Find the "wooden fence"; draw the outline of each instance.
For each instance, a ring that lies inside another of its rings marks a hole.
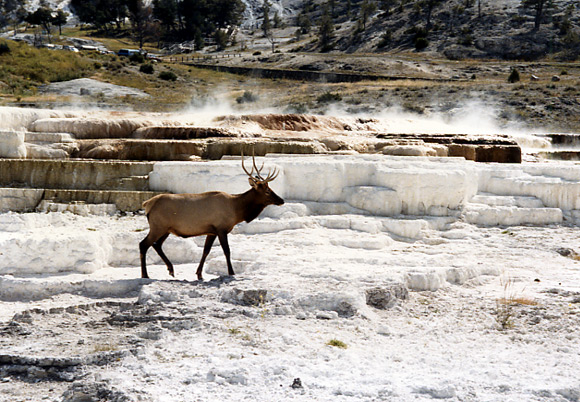
[[[233,53],[229,54],[210,55],[196,56],[172,56],[163,60],[173,63],[193,63],[207,61],[222,59],[226,59],[238,57],[242,57],[242,54],[238,53]]]

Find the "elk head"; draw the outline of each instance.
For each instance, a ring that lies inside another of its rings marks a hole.
[[[257,203],[265,206],[273,204],[274,205],[284,205],[284,200],[276,194],[269,187],[268,183],[274,180],[278,176],[279,172],[275,169],[272,171],[264,178],[260,174],[264,164],[258,169],[256,165],[255,156],[252,154],[252,160],[253,164],[251,172],[248,172],[244,164],[243,150],[241,154],[242,160],[242,167],[244,171],[249,177],[249,183],[256,194],[256,201]],[[254,171],[256,172],[254,176]]]

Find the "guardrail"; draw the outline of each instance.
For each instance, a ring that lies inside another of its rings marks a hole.
[[[194,56],[177,56],[179,57],[172,56],[164,59],[165,61],[173,63],[186,63],[207,61],[217,59],[226,59],[238,57],[242,57],[242,53],[233,53],[229,54],[212,55]]]

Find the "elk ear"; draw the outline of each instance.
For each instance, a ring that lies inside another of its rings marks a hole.
[[[248,180],[251,187],[255,189],[257,189],[258,186],[256,181],[254,180],[252,179],[254,178],[249,178]]]

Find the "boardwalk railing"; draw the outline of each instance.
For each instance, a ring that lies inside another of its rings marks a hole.
[[[196,56],[172,56],[168,58],[164,60],[172,63],[193,63],[198,62],[209,61],[219,59],[226,59],[238,57],[242,57],[242,53],[231,53],[229,54],[210,55]]]

